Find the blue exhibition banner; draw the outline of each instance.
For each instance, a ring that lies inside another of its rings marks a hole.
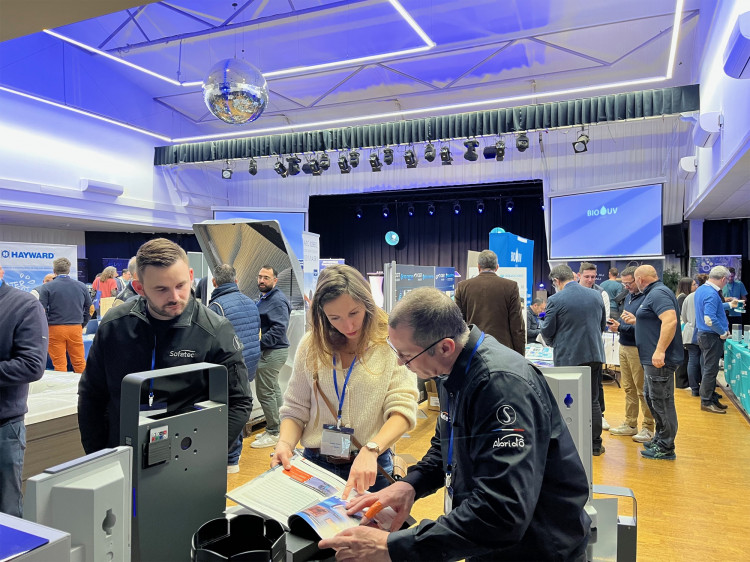
[[[65,245],[11,242],[0,242],[0,263],[5,271],[3,280],[11,286],[28,292],[42,285],[44,277],[48,274],[53,272],[53,260],[62,257],[68,258],[71,263],[70,277],[77,279],[77,246],[71,245]]]
[[[410,291],[422,287],[435,287],[435,266],[396,265],[395,284],[397,293],[396,300],[398,301]]]
[[[499,267],[526,267],[526,273],[527,287],[526,302],[528,306],[531,302],[533,289],[533,257],[534,241],[506,232],[491,232],[489,235],[489,249],[497,255]]]
[[[444,292],[453,299],[455,295],[455,269],[452,267],[435,267],[435,279],[434,286],[439,290]]]

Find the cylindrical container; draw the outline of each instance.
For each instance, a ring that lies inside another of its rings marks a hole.
[[[741,326],[739,325],[733,325],[732,328],[732,338],[734,341],[739,343],[742,342],[742,337]]]
[[[744,328],[744,344],[750,346],[750,325],[745,325]]]

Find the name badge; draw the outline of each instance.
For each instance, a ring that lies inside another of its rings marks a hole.
[[[453,495],[453,490],[451,484],[451,475],[449,472],[445,477],[444,502],[444,514],[446,515],[450,513],[452,509]]]
[[[349,458],[351,449],[351,439],[354,432],[353,428],[339,427],[329,424],[324,424],[322,433],[321,450],[321,454],[339,458]]]

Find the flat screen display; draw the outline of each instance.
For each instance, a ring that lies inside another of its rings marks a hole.
[[[650,185],[550,198],[550,259],[579,258],[655,256],[662,254],[662,184]]]

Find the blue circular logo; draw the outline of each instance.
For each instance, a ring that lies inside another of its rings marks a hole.
[[[385,234],[385,240],[388,245],[394,246],[398,244],[400,239],[399,235],[394,231],[390,231]]]
[[[2,253],[2,257],[4,258],[8,258],[9,256],[10,255],[8,250],[3,250]]]

